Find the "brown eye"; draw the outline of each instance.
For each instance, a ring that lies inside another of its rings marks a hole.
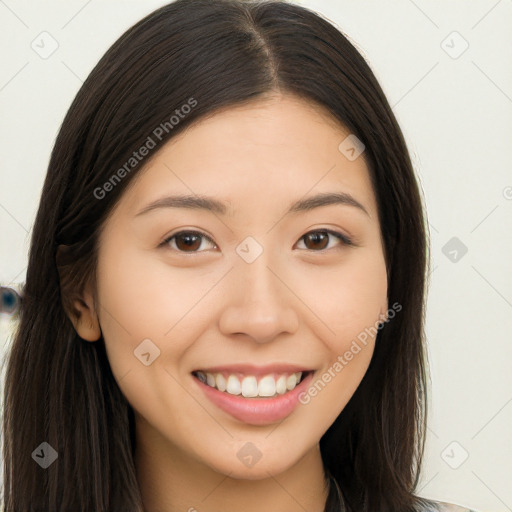
[[[328,244],[329,239],[329,235],[324,232],[314,232],[308,234],[304,236],[305,244],[308,249],[319,249],[321,250],[326,248]]]
[[[299,241],[304,241],[305,248],[308,250],[317,251],[322,251],[327,248],[331,248],[329,246],[330,238],[335,237],[341,244],[337,245],[353,245],[350,239],[344,235],[340,233],[328,230],[319,230],[317,231],[312,231],[304,235]]]
[[[205,240],[216,248],[215,243],[209,238],[209,237],[202,233],[191,231],[182,231],[171,236],[164,241],[161,245],[170,245],[172,249],[181,252],[187,252],[191,253],[198,252],[203,252],[203,250],[197,250],[202,247],[204,239]]]

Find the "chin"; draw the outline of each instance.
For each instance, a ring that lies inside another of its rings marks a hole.
[[[265,460],[264,453],[259,460],[252,465],[245,465],[235,454],[235,457],[228,456],[222,460],[222,464],[218,459],[212,464],[206,461],[212,469],[221,474],[233,479],[248,480],[259,480],[268,479],[270,475],[275,476],[287,470],[293,465],[293,461],[288,458],[285,460]]]

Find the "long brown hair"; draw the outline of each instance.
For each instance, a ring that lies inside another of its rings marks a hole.
[[[222,108],[253,101],[272,91],[294,94],[327,108],[334,118],[365,144],[364,152],[376,196],[387,265],[389,304],[400,303],[402,310],[380,330],[371,364],[354,396],[319,442],[325,469],[337,482],[349,511],[393,512],[418,510],[423,502],[414,495],[424,446],[426,411],[426,368],[424,348],[424,308],[428,249],[422,201],[404,138],[383,91],[364,58],[338,29],[319,15],[303,7],[281,1],[247,2],[232,0],[178,0],[156,10],[125,32],[102,57],[76,96],[62,124],[52,152],[32,236],[18,329],[7,362],[3,413],[4,503],[5,511],[139,512],[143,510],[133,459],[134,439],[134,413],[119,388],[110,369],[102,337],[97,343],[86,343],[78,336],[67,314],[74,314],[72,305],[88,282],[95,283],[98,233],[125,189],[146,161],[129,170],[104,195],[98,192],[157,128],[193,97],[197,104],[174,126],[163,130],[152,153],[195,121]],[[45,470],[30,455],[44,441],[57,451],[58,459]]]

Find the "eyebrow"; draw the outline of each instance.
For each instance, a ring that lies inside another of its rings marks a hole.
[[[221,215],[225,215],[229,212],[226,204],[216,199],[207,196],[199,195],[178,195],[174,196],[169,196],[158,199],[150,203],[137,213],[136,216],[161,208],[184,208],[210,211]],[[360,210],[370,217],[368,212],[365,207],[350,194],[342,192],[336,193],[321,193],[292,203],[285,215],[289,213],[296,213],[310,211],[319,207],[337,204],[351,206]]]

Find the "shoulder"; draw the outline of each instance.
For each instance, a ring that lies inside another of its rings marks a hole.
[[[435,502],[437,506],[439,512],[478,512],[473,509],[466,507],[444,502]]]

